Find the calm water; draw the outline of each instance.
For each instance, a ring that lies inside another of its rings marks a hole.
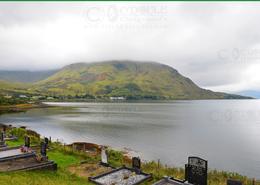
[[[16,125],[24,125],[39,132],[43,135],[61,139],[67,143],[75,141],[82,141],[99,143],[121,148],[126,147],[138,152],[144,158],[150,160],[155,160],[160,159],[162,162],[177,166],[183,167],[186,162],[189,155],[194,155],[199,156],[208,160],[210,169],[218,169],[234,171],[253,177],[260,178],[260,101],[256,100],[212,100],[208,101],[179,101],[168,103],[64,103],[52,104],[60,106],[54,108],[34,109],[25,113],[21,113],[4,115],[0,116],[0,122]]]

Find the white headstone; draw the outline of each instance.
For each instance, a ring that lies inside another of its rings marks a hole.
[[[103,147],[102,146],[101,155],[101,162],[105,164],[108,164],[108,158],[106,149]]]

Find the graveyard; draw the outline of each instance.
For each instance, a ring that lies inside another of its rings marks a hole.
[[[16,171],[19,167],[35,164],[35,160],[29,157],[28,159],[20,158],[14,159],[11,165],[9,161],[0,162],[0,172],[0,184],[3,185],[7,184],[9,185],[13,184],[26,185],[30,182],[30,184],[39,184],[43,185],[56,184],[82,185],[89,184],[117,184],[116,181],[119,177],[119,180],[123,178],[127,182],[122,184],[133,184],[138,183],[151,185],[172,184],[178,184],[176,185],[188,184],[184,182],[186,171],[193,169],[192,164],[198,164],[198,166],[208,168],[206,164],[194,158],[188,159],[186,168],[180,168],[172,167],[162,164],[158,161],[142,162],[133,164],[131,159],[125,157],[123,152],[114,150],[108,147],[105,152],[99,151],[101,152],[88,153],[71,146],[62,144],[62,143],[56,141],[50,143],[47,153],[48,159],[57,163],[57,171],[50,170],[24,171]],[[227,184],[228,179],[240,180],[244,185],[252,185],[252,179],[235,173],[217,171],[215,170],[208,170],[207,177],[207,185],[221,185]],[[5,144],[14,148],[20,146],[24,142],[23,140],[24,136],[28,134],[26,130],[22,128],[14,128],[11,132],[19,138],[16,140],[8,140]],[[33,146],[40,146],[41,142],[45,140],[36,137],[31,135]],[[32,149],[38,153],[41,153],[41,147],[32,147]],[[7,172],[4,166],[8,166],[11,170],[13,168],[15,172]],[[20,154],[20,150],[12,151],[14,156]],[[102,157],[106,153],[108,156]],[[254,184],[259,185],[260,183],[257,182]]]
[[[24,145],[15,147],[9,147],[9,146],[5,144],[5,140],[6,130],[4,130],[1,134],[1,143],[2,141],[4,148],[3,146],[0,150],[0,172],[22,171],[35,170],[43,169],[56,170],[57,168],[57,164],[53,161],[48,160],[47,151],[48,145],[49,143],[48,138],[44,138],[44,139],[45,140],[40,143],[40,152],[41,153],[37,154],[36,149],[38,146],[31,147],[31,143],[30,138],[28,135],[24,136]]]

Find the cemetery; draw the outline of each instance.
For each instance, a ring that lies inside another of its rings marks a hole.
[[[15,171],[30,170],[41,169],[45,169],[56,170],[57,168],[57,164],[52,161],[48,160],[46,149],[47,150],[48,139],[45,139],[45,141],[41,143],[40,150],[40,155],[37,155],[30,145],[30,137],[26,136],[25,135],[24,141],[25,139],[25,143],[24,146],[18,147],[6,147],[1,149],[0,152],[0,172]]]
[[[37,180],[39,179],[40,184],[54,183],[51,179],[61,181],[65,184],[69,181],[71,175],[77,175],[79,184],[89,184],[89,182],[101,185],[134,185],[138,184],[169,185],[217,185],[220,183],[213,183],[207,178],[218,177],[222,178],[220,184],[235,185],[247,185],[252,184],[259,185],[259,182],[251,180],[233,173],[223,178],[219,173],[208,171],[208,161],[194,156],[188,158],[188,161],[183,171],[178,171],[174,168],[163,166],[158,167],[157,163],[149,162],[141,162],[140,158],[136,157],[126,160],[124,158],[124,154],[106,147],[98,145],[86,143],[80,143],[69,145],[64,145],[58,142],[52,142],[47,138],[39,139],[37,145],[31,145],[31,140],[32,136],[28,137],[24,137],[24,146],[8,147],[3,133],[0,138],[1,142],[4,146],[0,150],[0,179],[4,177],[10,176],[1,172],[41,170],[46,168],[47,171],[43,171],[37,176]],[[22,175],[29,179],[34,178],[30,176],[30,171]],[[47,172],[53,170],[57,170],[55,174]],[[15,178],[19,174],[15,173],[11,176]],[[45,178],[46,173],[48,177],[47,182]],[[61,171],[56,169],[58,165]],[[53,161],[58,161],[56,165]],[[23,138],[20,134],[19,139]]]
[[[7,133],[7,129],[10,129],[11,127],[11,125],[7,126],[6,125],[2,125],[2,128],[3,138],[6,142],[7,141],[17,140],[18,138],[15,136],[11,134],[9,134]]]

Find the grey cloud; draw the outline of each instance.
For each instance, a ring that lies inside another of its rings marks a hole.
[[[260,8],[253,3],[193,3],[157,2],[151,3],[139,2],[109,2],[53,3],[49,2],[41,3],[8,3],[0,2],[0,69],[25,69],[34,70],[58,68],[74,62],[87,62],[116,59],[124,59],[162,62],[175,68],[184,75],[189,77],[201,86],[218,90],[229,91],[245,90],[249,89],[260,90],[254,79],[259,79],[260,84],[260,77],[253,73],[254,66],[258,67],[260,56]],[[243,78],[247,78],[251,83],[246,84]]]

